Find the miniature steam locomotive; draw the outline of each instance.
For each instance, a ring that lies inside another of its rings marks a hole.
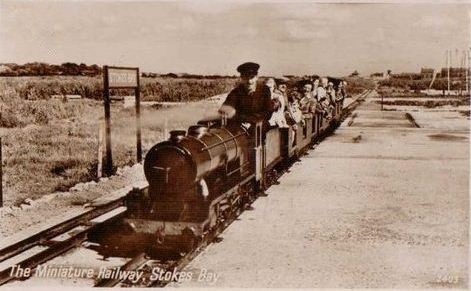
[[[221,120],[203,120],[190,127],[187,133],[183,130],[172,131],[169,140],[154,145],[146,155],[144,165],[145,176],[149,184],[148,190],[135,195],[128,201],[128,217],[124,220],[135,233],[155,236],[155,242],[163,247],[174,248],[190,247],[206,234],[223,223],[232,215],[236,215],[248,205],[276,179],[276,173],[288,163],[303,154],[311,144],[338,125],[341,117],[343,102],[336,102],[333,118],[327,119],[320,114],[305,114],[303,123],[298,123],[296,131],[286,128],[263,128],[264,124],[262,119],[253,122],[248,129],[239,124],[226,124]]]

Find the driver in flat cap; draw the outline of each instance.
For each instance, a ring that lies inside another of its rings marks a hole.
[[[267,123],[274,111],[271,100],[271,94],[269,88],[265,86],[257,84],[259,64],[251,62],[247,62],[238,66],[237,70],[240,74],[240,83],[229,94],[219,110],[219,114],[224,114],[227,118],[235,120],[239,122],[250,122],[254,120],[263,118]]]

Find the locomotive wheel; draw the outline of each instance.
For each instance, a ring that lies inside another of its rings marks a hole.
[[[268,195],[264,190],[262,192],[261,190],[258,194],[259,197],[267,197]]]
[[[250,210],[254,210],[254,207],[250,205],[252,204],[246,204],[245,206],[245,210],[252,211]]]
[[[267,174],[267,184],[265,185],[278,185],[281,183],[278,180],[278,172],[274,169]]]
[[[158,229],[156,233],[155,234],[155,241],[157,245],[163,245],[165,241],[165,235],[163,231],[163,229]]]
[[[183,245],[182,251],[184,255],[185,254],[192,251],[195,247],[196,248],[199,242],[199,240],[198,238],[191,229],[185,228],[182,232],[182,237],[181,237]]]

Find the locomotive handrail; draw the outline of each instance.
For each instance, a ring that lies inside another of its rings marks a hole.
[[[227,176],[229,176],[241,170],[245,167],[249,166],[251,163],[249,162],[247,162],[243,164],[238,168],[232,171],[227,173]]]
[[[224,144],[229,141],[234,140],[238,137],[246,134],[246,132],[242,132],[244,133],[240,133],[229,138],[216,143],[209,146],[207,146],[201,149],[201,151],[205,151],[213,148],[222,144]]]

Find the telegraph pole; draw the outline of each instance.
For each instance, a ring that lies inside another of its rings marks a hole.
[[[469,51],[471,48],[471,47],[466,51],[465,56],[465,66],[466,72],[465,70],[466,82],[466,92],[469,96],[469,79],[470,61],[470,55]]]
[[[450,71],[451,55],[451,50],[447,50],[447,81],[448,85],[447,88],[448,94],[446,95],[450,95]]]
[[[465,70],[464,74],[465,82],[463,83],[466,83],[466,72],[467,68],[466,63],[467,62],[466,59],[467,55],[465,50],[463,50],[462,53],[462,57],[460,67],[463,69],[461,70]],[[464,91],[465,90],[464,86],[461,86],[461,91]]]

